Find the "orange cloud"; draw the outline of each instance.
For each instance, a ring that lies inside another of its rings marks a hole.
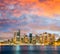
[[[36,14],[42,16],[40,15],[45,16],[50,16],[48,17],[55,15],[53,14],[57,14],[60,15],[60,0],[4,0],[4,4],[0,4],[3,5],[7,4],[18,5],[20,7],[22,7],[25,11],[27,9],[33,10],[37,9],[37,11],[35,12],[31,11],[35,14],[36,13]],[[16,15],[20,16],[20,13],[16,13],[13,15],[18,16]],[[30,12],[28,10],[26,11]],[[3,7],[2,9],[4,9]],[[19,11],[21,11],[20,9]],[[5,7],[5,9],[6,9],[6,8]],[[22,11],[23,11],[23,10],[22,9]]]
[[[14,19],[19,17],[19,19],[18,19],[19,21],[18,22],[14,20],[7,20],[7,22],[5,22],[5,20],[3,22],[0,21],[0,24],[7,24],[7,23],[10,24],[11,23],[12,25],[14,24],[15,25],[17,23],[17,24],[23,24],[23,25],[26,25],[26,27],[25,28],[30,27],[30,29],[32,30],[32,32],[34,32],[35,33],[35,30],[43,30],[44,29],[44,30],[48,30],[49,28],[50,30],[58,30],[59,32],[60,28],[54,24],[53,25],[48,25],[48,26],[39,26],[39,25],[36,25],[41,22],[41,24],[43,24],[43,22],[46,23],[46,21],[44,22],[44,20],[42,18],[46,16],[49,16],[47,18],[55,18],[55,16],[54,15],[60,15],[60,0],[2,0],[3,1],[3,3],[0,2],[0,10],[2,12],[2,16],[0,16],[0,20],[2,17],[4,20],[5,18],[13,19],[14,18]],[[31,20],[34,20],[30,18],[33,18],[36,19],[36,18],[38,19],[41,20],[41,21],[38,22],[38,23],[34,24],[36,22],[32,23],[32,21]],[[23,29],[22,31],[22,33],[27,33],[29,30],[26,29],[26,30]],[[44,16],[42,18],[38,17],[35,18],[35,14],[36,16]],[[11,7],[11,6],[8,5],[14,5],[14,8]],[[21,17],[20,16],[22,16],[23,19],[22,20],[20,20]],[[9,28],[9,30],[12,30],[13,31],[13,29]],[[15,16],[15,18],[10,16]],[[21,28],[20,25],[19,25],[19,28]],[[59,22],[56,23],[57,25]],[[25,23],[27,21],[28,23]],[[24,26],[21,27],[24,28]],[[28,24],[27,26],[26,24]],[[4,12],[6,12],[4,13]],[[58,17],[57,18],[58,19]],[[42,21],[43,20],[43,22]],[[14,23],[12,24],[12,23]],[[12,8],[12,9],[11,8]],[[26,15],[26,16],[25,15]],[[34,16],[33,15],[34,15]],[[30,16],[31,16],[31,17]],[[33,17],[32,16],[33,16]],[[60,17],[60,16],[59,17]],[[25,18],[24,18],[25,17]],[[41,20],[42,19],[42,20]],[[55,21],[54,21],[55,22]],[[22,23],[23,22],[23,23]],[[24,24],[25,23],[25,24]],[[0,26],[1,27],[1,26]],[[17,27],[18,27],[18,26]],[[6,35],[5,36],[6,36]]]

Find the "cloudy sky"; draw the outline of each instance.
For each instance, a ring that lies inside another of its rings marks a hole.
[[[26,34],[31,32],[35,34],[38,33],[47,31],[48,32],[53,33],[60,34],[60,0],[0,0],[0,37],[4,37],[5,39],[6,35],[8,37],[14,36],[13,35],[12,36],[13,32],[19,29],[20,29],[22,34],[25,34],[26,32]]]

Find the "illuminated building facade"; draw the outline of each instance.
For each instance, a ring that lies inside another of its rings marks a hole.
[[[14,32],[14,37],[9,40],[9,39],[6,41],[1,42],[3,41],[0,42],[0,43],[9,44],[17,44],[21,45],[28,44],[26,45],[32,44],[32,45],[36,44],[37,46],[37,44],[42,45],[52,45],[58,43],[56,42],[55,41],[56,37],[55,39],[55,34],[51,34],[46,32],[39,35],[37,35],[33,36],[32,33],[29,33],[29,36],[27,35],[26,34],[21,36],[20,34],[20,30],[17,31],[19,32]]]
[[[53,43],[55,40],[55,36],[56,35],[52,34],[46,32],[40,35],[40,43],[46,45],[53,44]]]
[[[24,43],[28,44],[29,43],[29,39],[27,35],[24,35]]]
[[[14,37],[13,40],[14,38],[13,42],[17,44],[20,42],[20,30],[17,31],[19,32],[14,32]]]

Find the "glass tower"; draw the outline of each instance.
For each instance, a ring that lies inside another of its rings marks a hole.
[[[16,41],[20,41],[20,30],[18,30],[16,38]]]
[[[32,33],[29,34],[30,42],[31,44],[32,42]]]

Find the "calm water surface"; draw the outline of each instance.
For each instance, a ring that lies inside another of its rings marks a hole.
[[[16,45],[18,46],[0,46],[0,54],[60,54],[60,46],[55,47],[53,46],[35,46],[37,45],[33,46],[22,46]]]

